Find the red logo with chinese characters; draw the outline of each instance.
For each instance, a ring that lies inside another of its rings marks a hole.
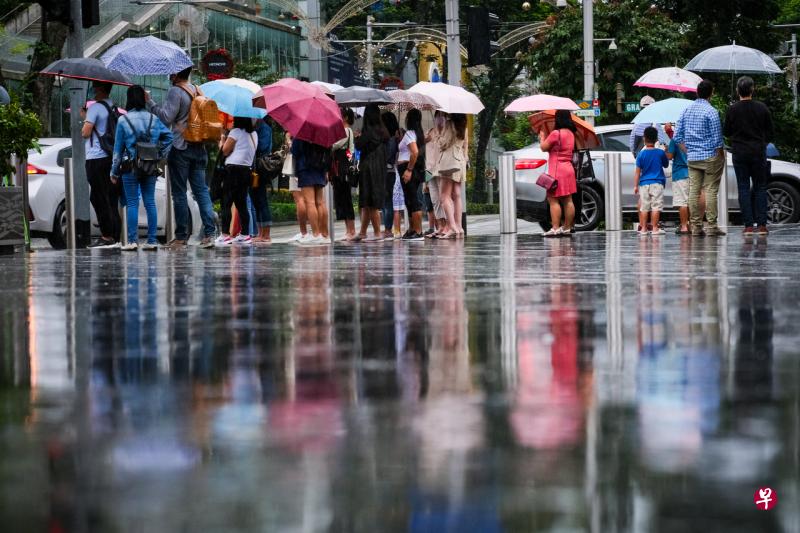
[[[778,498],[776,492],[772,489],[768,487],[762,487],[755,491],[754,496],[754,502],[759,510],[771,510],[778,504]]]

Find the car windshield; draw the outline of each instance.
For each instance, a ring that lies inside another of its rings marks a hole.
[[[630,151],[630,131],[623,131],[621,132],[610,132],[602,134],[602,142],[604,150],[609,151],[626,152]]]

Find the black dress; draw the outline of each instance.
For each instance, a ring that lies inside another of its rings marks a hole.
[[[380,128],[370,128],[364,130],[360,136],[355,140],[355,146],[360,152],[359,168],[360,172],[359,187],[359,203],[362,208],[383,209],[385,201],[385,178],[386,174],[385,135]]]

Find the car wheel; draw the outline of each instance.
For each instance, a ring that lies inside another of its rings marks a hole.
[[[800,218],[800,194],[795,187],[784,182],[776,181],[767,184],[768,210],[768,219],[771,224],[789,224],[798,222]]]
[[[576,231],[591,231],[596,229],[599,225],[604,216],[604,201],[602,196],[594,187],[588,186],[582,186],[580,189],[581,196],[580,209],[576,214],[575,227]]]
[[[55,249],[65,249],[67,246],[67,217],[65,209],[65,203],[61,202],[57,207],[54,218],[52,231],[48,236],[48,240],[51,246]]]

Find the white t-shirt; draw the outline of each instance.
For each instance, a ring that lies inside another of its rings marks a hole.
[[[417,142],[416,132],[412,131],[407,131],[400,142],[399,147],[398,163],[409,162],[411,157],[411,152],[409,148],[409,145]]]
[[[246,131],[240,128],[233,128],[228,135],[228,136],[236,141],[233,151],[226,157],[226,164],[247,166],[251,166],[254,161],[258,139],[257,133],[253,132],[248,135]]]
[[[94,130],[89,138],[85,139],[85,157],[87,160],[111,157],[111,155],[103,151],[100,144],[99,137],[105,134],[109,114],[105,107],[101,104],[96,102],[88,107],[85,121],[94,124]],[[103,101],[113,109],[113,102],[110,98]]]

